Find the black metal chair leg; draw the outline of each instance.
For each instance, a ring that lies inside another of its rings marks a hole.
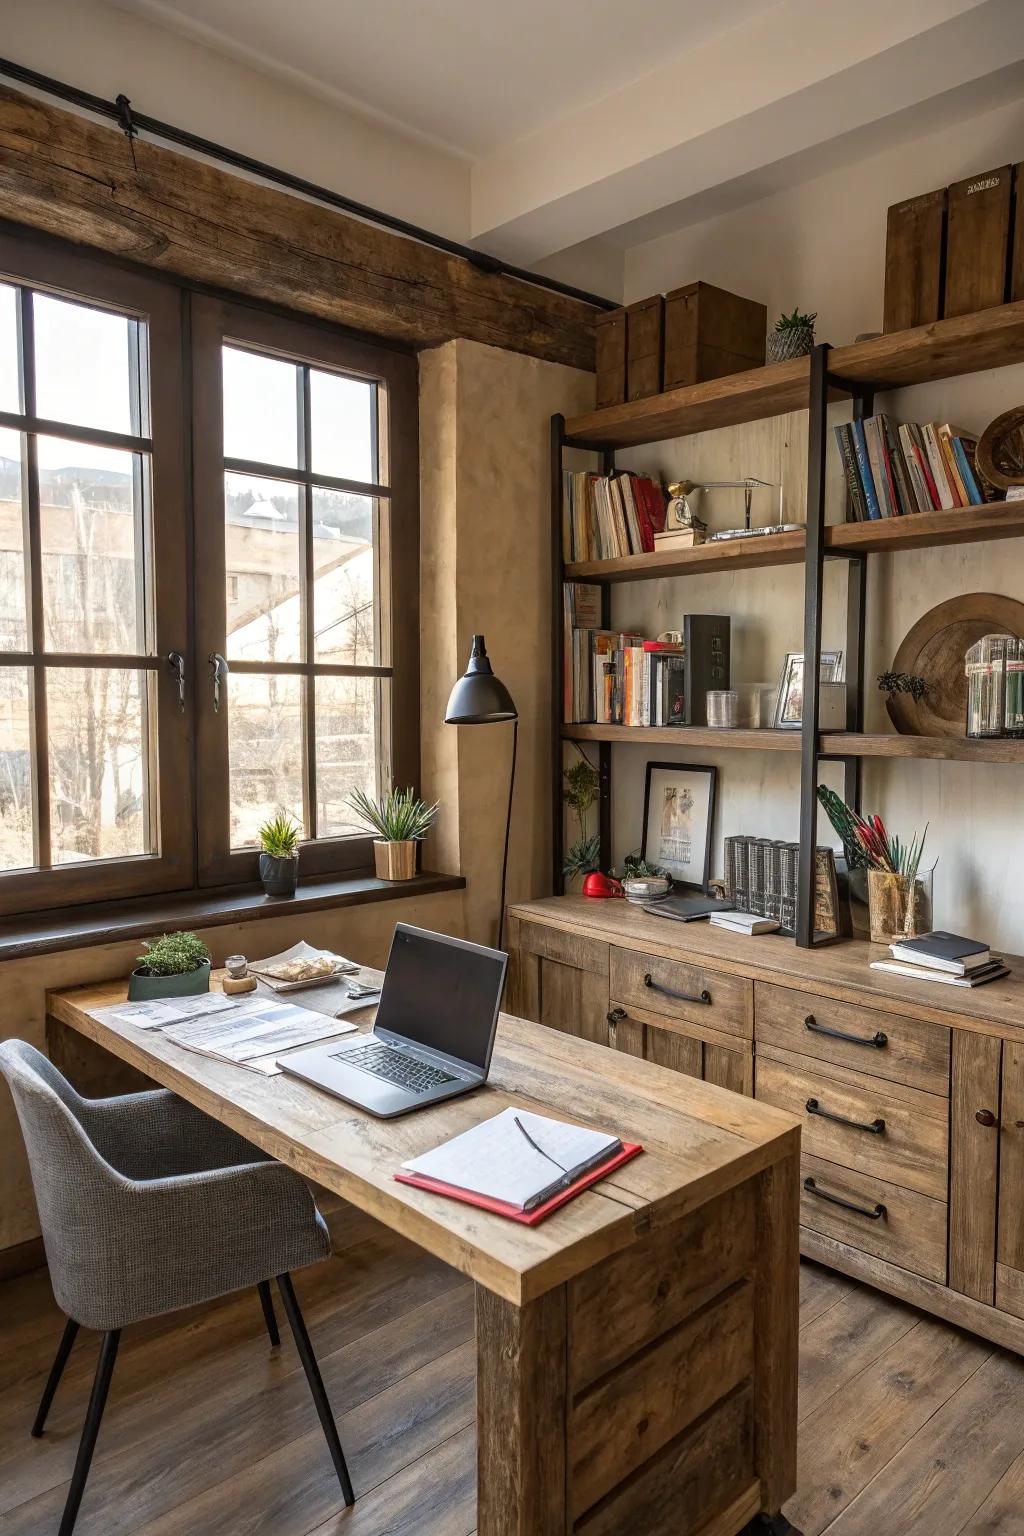
[[[79,1329],[79,1324],[69,1318],[66,1322],[63,1334],[42,1397],[36,1417],[31,1430],[31,1435],[36,1438],[42,1437],[46,1419]]]
[[[59,1530],[58,1536],[70,1536],[74,1528],[85,1487],[114,1368],[120,1337],[120,1329],[107,1332],[103,1338],[95,1377],[77,1457]]]
[[[276,1277],[285,1310],[338,1477],[346,1506],[352,1506],[356,1500],[333,1414],[289,1274],[285,1273]]]
[[[267,1331],[272,1347],[278,1347],[281,1341],[275,1313],[269,1281],[262,1281],[257,1285]]]

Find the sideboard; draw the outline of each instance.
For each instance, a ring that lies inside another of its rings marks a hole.
[[[1024,1354],[1024,958],[1007,957],[1011,977],[975,990],[903,979],[869,969],[887,950],[858,940],[808,951],[777,935],[748,937],[655,916],[621,901],[565,895],[509,908],[510,1010],[524,1017],[788,1110],[802,1118],[801,1245],[804,1254]]]

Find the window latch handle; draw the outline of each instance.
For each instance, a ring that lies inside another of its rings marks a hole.
[[[178,690],[179,712],[184,715],[186,706],[186,665],[184,656],[179,651],[171,651],[166,658],[168,664],[175,675]]]
[[[229,666],[224,656],[217,652],[209,654],[208,661],[211,669],[213,680],[213,699],[215,712],[219,712],[221,697],[221,681],[229,674]]]

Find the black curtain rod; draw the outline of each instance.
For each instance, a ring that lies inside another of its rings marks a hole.
[[[615,302],[553,279],[506,264],[497,258],[369,206],[178,127],[134,111],[127,96],[121,94],[113,102],[0,57],[0,75],[118,123],[131,143],[140,131],[244,171],[289,190],[462,259],[485,272],[508,276],[586,303],[602,310],[613,310],[619,307]]]

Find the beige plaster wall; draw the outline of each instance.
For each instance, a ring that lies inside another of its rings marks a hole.
[[[440,727],[441,741],[430,737],[442,718],[452,682],[464,670],[473,633],[483,632],[495,671],[508,686],[519,710],[519,748],[508,881],[509,902],[547,891],[550,838],[550,633],[551,595],[549,457],[550,416],[593,406],[594,376],[464,340],[421,355],[422,736],[425,791],[443,799],[442,822],[428,861],[438,868],[459,868],[466,878],[466,935],[490,943],[496,936],[512,727]]]

